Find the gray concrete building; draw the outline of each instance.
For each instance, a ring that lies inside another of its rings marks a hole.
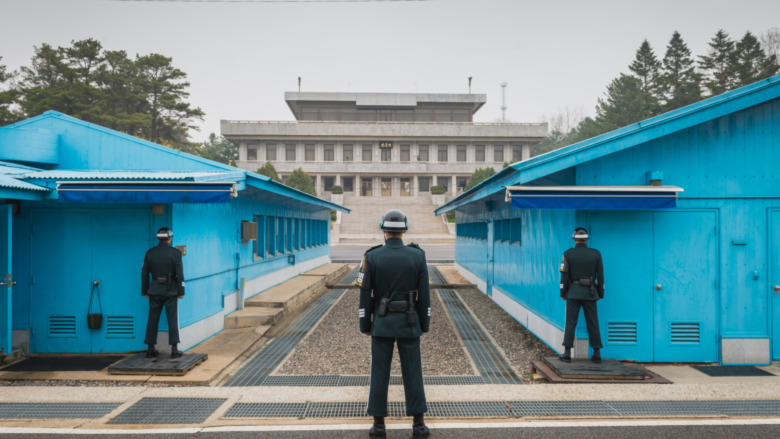
[[[486,103],[486,96],[479,94],[350,93],[286,92],[285,99],[296,121],[255,121],[221,120],[221,134],[240,146],[237,166],[254,172],[267,161],[272,163],[282,179],[299,167],[314,179],[318,195],[328,198],[331,186],[340,185],[349,197],[416,196],[430,192],[431,186],[440,185],[446,188],[450,197],[462,191],[472,173],[478,168],[491,167],[500,172],[504,163],[529,159],[531,145],[541,141],[547,134],[547,123],[473,123],[473,115]]]

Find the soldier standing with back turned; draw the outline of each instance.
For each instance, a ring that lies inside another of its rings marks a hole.
[[[373,247],[366,252],[361,263],[356,283],[360,288],[359,319],[361,333],[372,336],[370,390],[366,412],[374,417],[374,423],[368,434],[373,438],[386,438],[384,418],[387,414],[387,401],[392,357],[395,343],[398,345],[406,402],[406,416],[413,416],[413,439],[427,438],[431,433],[424,422],[423,414],[428,410],[424,390],[419,336],[428,331],[430,322],[430,297],[427,264],[424,252],[415,244],[403,245],[402,236],[408,229],[407,217],[400,210],[389,210],[383,216],[379,227],[385,234],[385,245]]]
[[[571,361],[571,350],[574,340],[574,333],[581,307],[585,316],[590,345],[593,349],[592,362],[601,363],[600,350],[602,346],[598,321],[597,308],[597,301],[604,297],[604,279],[602,258],[599,250],[587,247],[587,241],[589,237],[587,230],[583,228],[576,228],[572,235],[576,245],[564,253],[560,269],[561,274],[560,287],[561,298],[566,301],[565,330],[563,344],[565,351],[558,359],[567,362]]]
[[[169,342],[171,346],[171,357],[176,358],[183,356],[182,352],[178,350],[177,345],[180,341],[178,317],[178,300],[183,298],[185,285],[183,275],[182,252],[171,246],[173,231],[166,227],[159,229],[156,235],[159,241],[158,245],[147,251],[145,255],[142,267],[142,295],[149,300],[149,311],[146,331],[145,342],[148,346],[146,357],[153,358],[158,356],[158,352],[155,348],[157,338],[159,319],[163,308],[165,308],[168,325]]]

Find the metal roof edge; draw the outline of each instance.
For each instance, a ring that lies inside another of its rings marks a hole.
[[[351,210],[338,204],[322,199],[299,190],[285,185],[265,176],[248,172],[246,181],[249,186],[264,190],[269,190],[283,196],[316,205],[349,213]]]

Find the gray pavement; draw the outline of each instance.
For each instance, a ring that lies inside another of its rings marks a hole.
[[[331,258],[333,262],[359,262],[367,249],[373,247],[373,245],[345,244],[343,245],[335,245],[331,246]],[[430,263],[450,263],[454,262],[454,256],[455,246],[451,244],[427,244],[422,247],[426,254],[427,261]]]

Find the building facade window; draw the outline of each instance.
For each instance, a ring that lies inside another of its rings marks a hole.
[[[419,150],[418,159],[419,161],[428,162],[429,160],[429,145],[425,144],[421,145],[419,145]]]
[[[296,145],[294,144],[287,144],[285,147],[285,161],[292,162],[296,161]]]
[[[438,162],[448,162],[448,145],[438,145],[438,159],[437,157]]]
[[[334,185],[335,183],[335,177],[331,176],[324,176],[323,179],[323,190],[329,192]]]
[[[344,192],[353,192],[354,190],[354,177],[342,177],[342,184]]]
[[[400,161],[403,162],[409,162],[410,160],[410,145],[408,144],[401,144],[400,147]]]
[[[343,154],[343,161],[348,162],[352,161],[354,160],[354,156],[353,145],[351,144],[344,144],[343,146],[342,144]]]
[[[399,179],[400,187],[400,196],[410,196],[411,194],[411,179],[406,177],[404,177]]]
[[[448,190],[449,189],[449,185],[450,177],[448,176],[438,176],[437,179],[437,185],[443,187]]]
[[[468,177],[456,177],[456,184],[457,190],[462,191],[463,191],[467,183],[468,179]]]
[[[305,161],[311,162],[315,161],[315,145],[313,144],[306,144],[304,148],[305,155],[304,158]]]
[[[419,190],[421,192],[429,192],[430,190],[430,177],[420,177],[418,178]]]
[[[332,144],[325,144],[324,147],[324,161],[328,161],[333,162],[335,154],[334,153],[334,145]]]
[[[522,145],[518,144],[513,144],[512,147],[512,162],[522,161]]]
[[[494,145],[494,156],[493,161],[503,163],[504,161],[504,149],[503,145]]]
[[[266,144],[266,160],[269,161],[276,161],[277,159],[277,145],[275,144]]]
[[[392,149],[382,149],[380,150],[381,156],[381,161],[386,162],[390,162],[392,159]]]
[[[363,144],[362,147],[361,158],[363,162],[371,162],[372,158],[373,148],[371,144]]]
[[[485,160],[485,145],[476,145],[475,148],[475,161],[478,162],[484,162]]]
[[[248,144],[247,145],[247,161],[257,161],[257,154],[258,144],[256,143],[250,143]]]
[[[456,160],[459,162],[466,162],[466,153],[467,149],[465,144],[460,144],[456,146]]]

